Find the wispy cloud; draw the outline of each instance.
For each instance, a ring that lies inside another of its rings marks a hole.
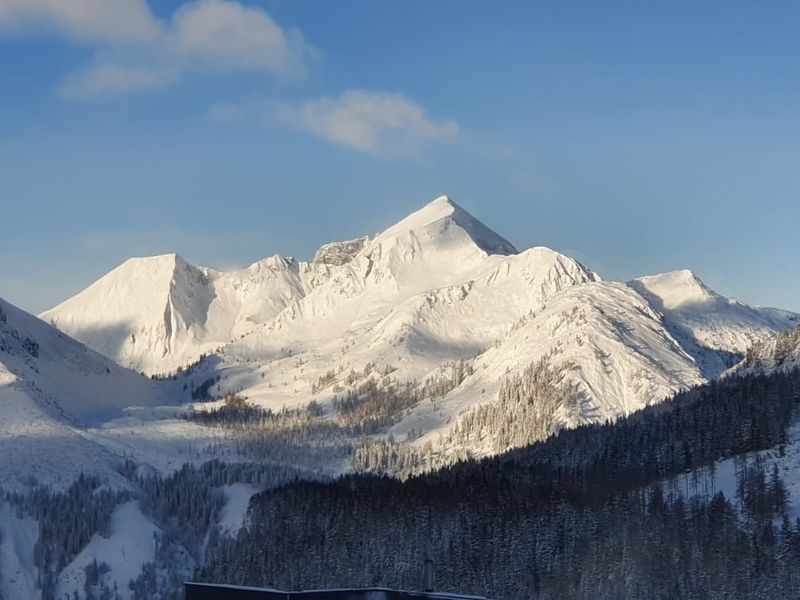
[[[59,92],[62,97],[76,99],[100,98],[144,91],[163,87],[175,81],[180,75],[180,69],[164,65],[149,65],[125,64],[104,61],[87,67],[70,75],[59,88]]]
[[[238,123],[245,122],[250,119],[253,111],[243,104],[239,103],[219,102],[212,105],[208,110],[206,114],[206,119],[211,122],[215,123],[224,124]]]
[[[336,97],[327,97],[307,102],[297,107],[284,107],[281,113],[284,119],[293,125],[309,132],[331,143],[375,156],[395,156],[413,153],[427,143],[445,140],[457,136],[459,132],[459,125],[453,120],[435,121],[429,117],[425,108],[403,94],[361,90],[349,90]]]
[[[44,32],[59,36],[70,42],[87,45],[95,49],[94,59],[83,69],[68,76],[58,91],[64,96],[71,98],[97,98],[155,89],[171,84],[191,71],[243,71],[292,76],[303,75],[307,58],[315,52],[298,30],[282,28],[262,9],[230,0],[193,0],[184,4],[168,19],[158,19],[144,0],[0,0],[0,32],[15,35]]]
[[[72,42],[92,45],[97,44],[137,44],[153,42],[163,34],[163,23],[156,19],[145,0],[0,0],[0,30],[9,33],[23,34],[31,32],[56,34]]]

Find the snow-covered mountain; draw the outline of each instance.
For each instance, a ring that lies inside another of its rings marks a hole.
[[[438,399],[424,399],[404,412],[392,428],[392,433],[436,436],[448,428],[458,413],[495,399],[504,378],[544,356],[578,387],[582,398],[579,408],[558,416],[565,426],[617,417],[722,373],[753,343],[794,324],[797,314],[752,307],[713,292],[688,270],[640,278],[626,284],[607,282],[570,257],[540,246],[520,253],[510,244],[444,195],[374,237],[324,245],[310,263],[274,256],[243,270],[224,273],[190,265],[175,255],[130,260],[42,317],[120,364],[150,373],[165,373],[194,362],[204,353],[216,354],[212,374],[207,365],[192,372],[194,386],[212,376],[220,378],[214,392],[242,391],[254,402],[268,407],[303,406],[314,398],[332,415],[332,399],[356,387],[373,374],[382,373],[382,384],[426,381],[444,377],[449,365],[467,360],[469,371]]]
[[[664,315],[665,325],[690,354],[694,356],[706,377],[716,377],[739,360],[752,345],[783,330],[793,328],[798,321],[798,314],[771,308],[753,307],[734,299],[723,297],[706,286],[695,273],[688,270],[681,270],[668,273],[637,278],[628,284],[648,299],[653,307]]]
[[[509,243],[443,196],[370,241],[366,238],[323,245],[312,262],[297,261],[289,257],[274,256],[258,262],[244,270],[225,273],[191,265],[175,254],[128,260],[82,292],[39,316],[121,364],[151,374],[169,372],[196,361],[199,357],[273,319],[336,274],[334,283],[326,287],[333,299],[316,294],[317,300],[309,310],[324,311],[324,304],[368,287],[390,302],[397,300],[394,290],[404,288],[406,294],[442,287],[489,253],[510,254],[517,252]],[[347,266],[354,261],[358,267]]]
[[[170,399],[164,388],[134,372],[121,367],[47,324],[0,299],[0,457],[0,476],[4,487],[13,487],[16,483],[29,478],[51,482],[56,481],[69,482],[82,470],[90,471],[96,466],[105,469],[119,459],[101,445],[85,436],[85,428],[119,417],[128,406],[153,406],[167,404]]]
[[[192,409],[176,406],[201,391],[217,400],[229,392],[241,393],[252,403],[290,416],[273,439],[266,429],[270,461],[336,472],[370,467],[369,452],[389,447],[396,473],[403,473],[402,456],[412,457],[419,470],[453,462],[457,457],[490,455],[550,435],[556,428],[612,420],[717,376],[746,354],[737,370],[771,370],[800,364],[800,334],[779,332],[796,326],[800,315],[750,306],[718,295],[689,270],[644,277],[625,283],[607,281],[572,258],[542,246],[519,251],[448,198],[442,196],[374,237],[324,244],[309,263],[275,255],[238,271],[222,272],[192,265],[175,255],[130,259],[66,302],[42,314],[42,321],[0,300],[0,486],[28,490],[35,481],[58,488],[72,483],[81,471],[98,474],[110,488],[133,490],[111,513],[107,532],[95,533],[49,585],[61,596],[83,591],[92,561],[109,562],[105,582],[125,587],[154,558],[153,535],[170,536],[142,499],[143,491],[118,471],[123,459],[131,458],[141,473],[173,471],[185,463],[220,458],[233,462],[249,458],[247,433],[184,418]],[[12,597],[39,593],[33,549],[40,524],[0,501],[0,593]],[[492,412],[533,364],[547,364],[569,396],[546,405],[546,396],[523,397],[523,405]],[[234,484],[247,493],[226,503],[217,517],[238,527],[248,498],[258,489],[229,473]],[[366,414],[346,424],[340,411],[345,400]],[[152,379],[142,375],[173,373],[182,366],[182,374]],[[222,401],[193,405],[200,411],[222,405]],[[313,412],[280,410],[306,407],[316,401]],[[519,435],[532,422],[538,432]]]
[[[302,263],[289,258],[274,256],[260,261],[241,271],[225,273],[191,265],[175,254],[130,259],[82,292],[39,316],[122,365],[150,374],[174,371],[177,367],[195,362],[199,357],[275,316],[292,301],[303,296],[328,275],[329,267],[324,263]]]

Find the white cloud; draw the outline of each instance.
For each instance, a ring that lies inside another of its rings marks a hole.
[[[150,43],[162,35],[162,23],[155,18],[145,0],[0,0],[0,29],[23,33],[31,30],[56,33],[71,41],[92,44]]]
[[[323,98],[305,103],[298,108],[285,109],[284,116],[296,125],[331,143],[376,156],[393,156],[415,152],[423,144],[452,138],[458,134],[460,126],[454,121],[433,121],[422,106],[402,94],[357,90],[350,90],[335,98]]]
[[[156,18],[145,0],[0,0],[0,30],[20,34],[44,31],[54,33],[69,41],[87,44],[96,49],[94,60],[79,72],[69,75],[59,90],[63,96],[73,98],[95,98],[155,89],[172,83],[188,72],[202,70],[227,71],[246,71],[285,75],[303,74],[306,59],[314,52],[297,30],[283,30],[263,9],[243,5],[233,0],[193,0],[184,4],[167,20]]]
[[[219,0],[199,0],[185,5],[179,9],[173,17],[172,42],[176,55],[223,68],[237,68],[277,73],[294,72],[303,68],[304,42],[297,32],[286,32],[265,12],[257,8],[244,6],[238,3]]]
[[[181,72],[177,70],[162,66],[125,65],[109,62],[93,65],[69,76],[59,89],[59,93],[63,97],[73,99],[88,99],[122,95],[130,93],[160,88],[176,80]]]

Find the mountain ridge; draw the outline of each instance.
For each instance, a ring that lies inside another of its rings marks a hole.
[[[334,415],[336,395],[354,392],[373,369],[386,373],[379,385],[400,386],[438,380],[449,365],[467,361],[470,372],[438,400],[424,399],[393,418],[389,431],[399,439],[417,436],[422,444],[444,435],[459,414],[495,398],[505,378],[545,358],[581,391],[580,411],[558,416],[562,427],[613,419],[722,374],[743,356],[746,348],[792,324],[797,314],[752,307],[714,293],[694,272],[683,270],[622,282],[608,282],[569,256],[541,246],[520,251],[444,195],[374,236],[323,245],[311,263],[275,255],[239,271],[219,272],[189,265],[175,256],[159,260],[173,265],[167,295],[160,291],[149,314],[125,325],[126,336],[136,335],[138,345],[115,336],[121,350],[108,352],[110,357],[149,374],[174,371],[211,352],[216,358],[213,372],[204,367],[190,374],[191,385],[198,387],[211,376],[219,381],[214,393],[243,392],[254,404],[275,410],[318,402],[327,415]],[[81,326],[91,326],[114,294],[112,305],[136,304],[142,290],[112,276],[99,293],[89,293],[93,286],[45,314],[81,340],[76,314],[86,316]],[[139,343],[140,332],[150,336],[151,344]],[[82,336],[87,345],[97,345],[91,336]],[[71,304],[81,307],[74,313],[63,309]],[[103,315],[111,323],[119,315]]]

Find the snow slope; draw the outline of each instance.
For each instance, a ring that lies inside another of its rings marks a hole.
[[[655,309],[663,313],[665,324],[673,334],[698,361],[706,377],[717,377],[742,357],[750,346],[784,329],[793,327],[798,321],[798,315],[777,309],[753,307],[734,299],[723,297],[706,286],[695,273],[688,270],[681,270],[663,274],[640,277],[628,283],[649,300]]]
[[[291,258],[276,256],[264,259],[241,271],[223,273],[191,265],[178,256],[170,255],[130,259],[77,295],[40,316],[87,345],[123,365],[149,374],[166,373],[196,361],[199,357],[273,317],[289,303],[302,296],[327,275],[328,266],[324,264],[300,263]]]
[[[24,492],[40,484],[57,490],[71,485],[82,473],[96,475],[104,485],[125,490],[131,485],[118,471],[124,458],[132,458],[142,469],[169,472],[188,462],[208,461],[207,445],[216,442],[213,431],[180,418],[181,407],[165,406],[180,400],[182,381],[152,381],[135,372],[119,366],[42,321],[0,300],[0,491]],[[128,581],[138,575],[143,563],[153,558],[155,528],[132,503],[119,507],[113,515],[110,538],[96,535],[61,575],[61,598],[77,590],[83,597],[84,567],[95,559],[108,563],[112,568],[103,578],[110,589],[116,583],[122,597],[129,597]],[[27,516],[20,518],[0,499],[0,597],[7,599],[40,597],[33,556],[39,524]]]
[[[222,509],[219,516],[218,525],[225,534],[235,537],[238,533],[244,523],[251,497],[261,491],[255,485],[240,482],[223,486],[223,491],[225,498],[225,504]]]
[[[38,483],[44,483],[58,487],[68,486],[82,471],[92,471],[113,473],[113,465],[118,462],[117,458],[100,446],[83,437],[80,431],[63,420],[53,416],[38,400],[37,394],[24,386],[12,375],[0,367],[0,457],[0,480],[4,489],[19,489]]]
[[[137,373],[124,369],[34,317],[0,300],[0,449],[0,473],[5,488],[23,485],[35,479],[43,482],[69,484],[81,470],[108,470],[118,459],[103,447],[88,439],[81,427],[98,424],[121,413],[127,406],[167,404],[169,397],[166,392]]]
[[[127,584],[138,577],[145,563],[153,561],[156,549],[155,535],[161,530],[142,513],[137,501],[129,501],[117,507],[112,515],[108,536],[96,534],[74,559],[64,568],[59,577],[56,597],[61,598],[84,597],[85,568],[94,562],[103,563],[110,569],[101,576],[100,581],[112,590],[116,589],[122,600],[131,598],[131,591]]]
[[[125,456],[134,457],[161,470],[168,471],[203,454],[203,447],[214,440],[210,431],[179,418],[175,407],[163,408],[189,398],[180,381],[152,381],[138,373],[121,367],[40,320],[0,299],[0,457],[0,485],[7,489],[26,487],[35,481],[59,487],[70,484],[81,471],[99,473],[111,483],[123,484],[115,468]]]
[[[119,414],[127,406],[167,404],[169,398],[163,389],[139,374],[119,366],[112,361],[72,339],[62,332],[0,299],[0,365],[15,376],[20,385],[33,392],[55,414],[59,414],[71,421],[87,424],[101,421]]]
[[[18,517],[7,503],[3,502],[0,505],[0,597],[11,600],[17,598],[21,599],[36,598],[39,594],[36,578],[37,571],[34,562],[34,546],[38,536],[38,524],[28,516]]]
[[[475,372],[442,399],[421,403],[391,430],[399,440],[410,431],[427,433],[414,442],[418,447],[437,440],[453,422],[453,417],[477,404],[492,402],[509,373],[519,373],[533,361],[547,357],[553,367],[564,367],[566,378],[578,386],[581,401],[577,407],[564,407],[557,418],[562,425],[570,427],[617,418],[705,381],[694,361],[664,327],[659,317],[642,297],[623,284],[606,282],[593,282],[566,288],[550,296],[545,304],[522,320],[504,337],[474,359]],[[484,445],[466,448],[474,457],[491,453],[492,440],[487,438]]]

